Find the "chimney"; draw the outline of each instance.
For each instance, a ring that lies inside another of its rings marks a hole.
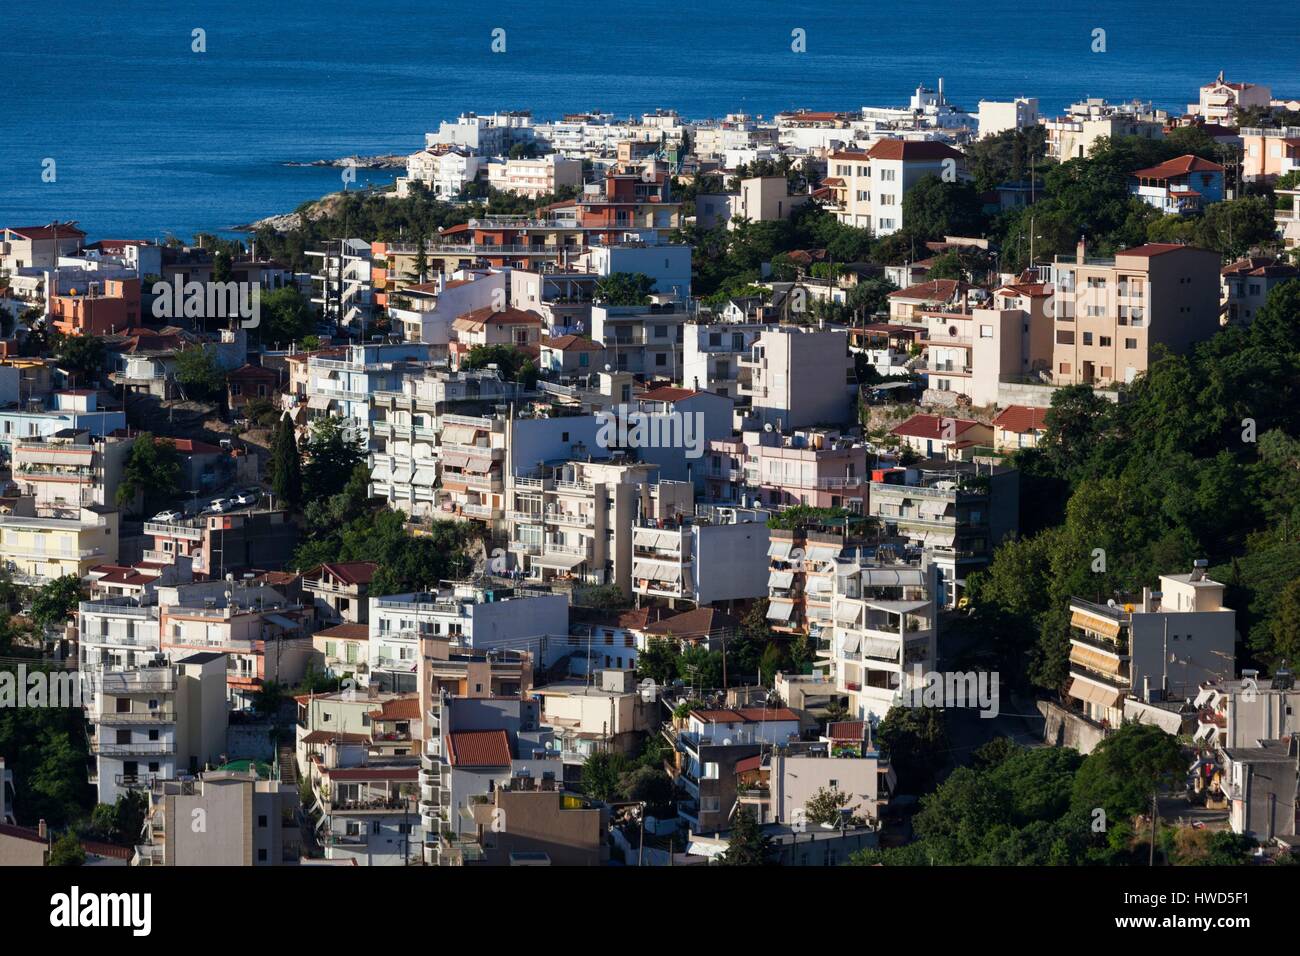
[[[1076,249],[1076,265],[1083,265],[1085,261],[1087,245],[1086,244],[1086,238],[1081,235],[1078,241]]]
[[[38,823],[37,832],[39,837],[43,840],[48,840],[48,829],[46,820],[42,817]]]
[[[1207,559],[1196,559],[1193,564],[1193,569],[1190,576],[1190,581],[1195,582],[1202,581],[1205,577],[1205,573],[1209,563]]]

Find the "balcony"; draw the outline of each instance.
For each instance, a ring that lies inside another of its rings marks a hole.
[[[92,714],[89,719],[92,723],[111,726],[140,725],[159,725],[175,723],[176,717],[175,711],[170,709],[151,711],[119,712]]]
[[[90,752],[97,755],[112,757],[158,755],[165,755],[174,753],[175,745],[172,741],[139,741],[124,743],[104,742],[91,738],[89,746]]]

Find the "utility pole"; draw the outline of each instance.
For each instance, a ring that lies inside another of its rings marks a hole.
[[[1158,797],[1157,792],[1153,788],[1152,801],[1152,817],[1149,853],[1149,866],[1154,866],[1155,844],[1156,840],[1158,809]]]

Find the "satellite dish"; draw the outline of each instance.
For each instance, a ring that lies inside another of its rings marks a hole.
[[[724,738],[723,745],[726,746],[731,746],[732,742],[731,738],[727,737],[729,738]]]
[[[773,430],[773,424],[769,422],[764,425],[764,431],[770,434]]]
[[[612,366],[608,363],[607,362],[604,366],[604,371],[608,372],[612,371]]]

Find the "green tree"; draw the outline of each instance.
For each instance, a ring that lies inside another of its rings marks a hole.
[[[138,497],[142,499],[144,514],[150,514],[153,508],[171,501],[180,492],[181,460],[174,442],[166,438],[159,439],[149,432],[141,432],[136,437],[123,468],[123,476],[114,497],[119,507],[129,510]]]
[[[654,285],[654,279],[642,273],[613,273],[597,281],[594,292],[594,300],[610,306],[632,306],[648,304],[650,293]]]
[[[282,504],[291,511],[297,510],[303,499],[303,482],[301,458],[298,451],[294,427],[290,419],[284,416],[278,423],[272,440],[270,470],[272,489]]]
[[[85,865],[86,855],[77,836],[73,831],[69,830],[58,837],[52,844],[47,861],[47,866],[56,867],[71,867]]]
[[[903,196],[903,219],[914,233],[926,239],[936,240],[948,235],[967,236],[981,232],[982,220],[981,202],[973,186],[965,182],[946,182],[937,176],[930,175],[918,180]]]
[[[678,675],[678,664],[681,654],[676,641],[653,637],[648,640],[644,649],[638,653],[636,661],[636,673],[639,680],[651,679],[658,685],[669,685]]]
[[[140,835],[148,808],[148,799],[141,791],[128,791],[119,795],[114,804],[97,804],[91,813],[90,832],[98,839],[124,846],[133,846]]]
[[[581,785],[585,794],[597,800],[607,802],[616,798],[620,790],[620,778],[628,770],[626,759],[621,754],[603,751],[588,755],[581,768]]]
[[[888,711],[876,730],[876,739],[883,751],[888,755],[897,775],[900,789],[908,793],[917,793],[931,788],[938,771],[943,764],[946,741],[942,708],[893,706]]]
[[[771,864],[772,847],[771,840],[763,831],[752,808],[748,806],[742,806],[736,814],[729,836],[728,847],[719,857],[719,864],[731,866],[759,866]]]
[[[310,503],[339,493],[343,490],[357,465],[365,462],[366,454],[361,440],[349,436],[340,420],[331,417],[316,420],[311,427],[311,431],[301,450],[306,463],[302,470],[303,500]]]
[[[1121,820],[1149,811],[1153,794],[1173,787],[1185,778],[1188,763],[1176,738],[1153,726],[1142,724],[1125,724],[1102,741],[1080,768],[1074,783],[1072,802],[1075,808],[1088,813],[1099,807],[1104,808],[1108,819]]]
[[[181,387],[186,398],[198,401],[210,401],[218,399],[225,393],[226,372],[219,361],[215,347],[205,344],[184,348],[175,354],[174,379]]]
[[[295,288],[286,286],[261,295],[259,309],[260,321],[258,335],[262,342],[284,344],[301,341],[315,330],[315,323],[308,300]]]
[[[1272,644],[1268,651],[1270,657],[1279,662],[1284,661],[1294,663],[1300,660],[1300,577],[1287,584],[1278,598],[1276,611],[1271,625]]]
[[[80,577],[74,574],[69,574],[55,579],[38,589],[32,600],[31,611],[31,619],[43,629],[48,630],[60,625],[68,619],[85,595]]]
[[[671,803],[673,795],[673,782],[666,772],[659,767],[646,766],[642,765],[623,773],[619,780],[618,788],[619,796],[624,800],[644,802],[651,808],[663,808]]]
[[[56,355],[60,366],[76,376],[77,382],[86,386],[95,384],[103,371],[106,353],[104,341],[96,336],[80,335],[57,336]]]
[[[856,809],[851,794],[839,790],[835,785],[829,787],[821,787],[810,797],[805,805],[805,816],[808,823],[816,825],[841,823],[844,810],[852,811]]]

